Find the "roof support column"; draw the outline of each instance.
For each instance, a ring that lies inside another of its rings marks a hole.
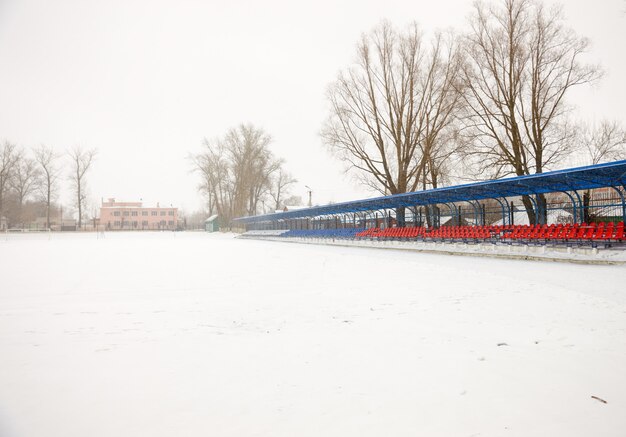
[[[624,193],[626,193],[626,183],[622,183],[622,186],[624,190]],[[623,216],[623,221],[626,222],[626,211],[625,209]]]
[[[453,204],[452,205],[448,203],[444,203],[444,205],[445,205],[449,208],[451,216],[452,219],[456,220],[457,214],[456,208],[455,208]],[[456,222],[460,223],[460,213],[458,216],[458,221]]]
[[[508,202],[505,197],[504,199],[503,197],[504,203],[498,198],[494,198],[492,199],[496,201],[500,204],[502,213],[502,224],[505,225],[507,224],[506,221],[507,216],[509,216],[509,225],[511,224],[510,215],[510,211],[509,207]],[[506,212],[505,209],[505,204],[506,206]]]
[[[526,197],[533,203],[535,214],[535,223],[532,224],[534,225],[538,225],[539,223],[539,208],[535,198],[533,196],[529,195]]]
[[[547,202],[544,195],[543,197],[536,193],[535,197],[536,197],[535,201],[536,209],[536,224],[543,224],[541,225],[547,224]]]
[[[570,200],[572,202],[573,212],[573,219],[574,223],[578,223],[577,217],[578,218],[576,203],[575,199],[574,199],[572,195],[566,191],[562,191],[562,193],[566,195]]]
[[[572,190],[578,202],[578,208],[579,222],[581,223],[585,221],[585,213],[584,208],[583,201],[580,195],[577,190]]]
[[[479,216],[480,214],[479,209],[480,205],[477,201],[473,201],[469,200],[468,203],[473,206],[474,212],[474,225],[477,225],[479,221]],[[478,208],[477,206],[478,203]]]

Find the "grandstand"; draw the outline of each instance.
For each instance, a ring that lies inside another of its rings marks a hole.
[[[334,204],[272,214],[235,218],[232,226],[244,230],[244,236],[257,237],[265,235],[282,238],[373,240],[412,240],[473,243],[480,242],[515,244],[558,244],[615,247],[625,246],[624,223],[626,219],[626,160],[531,175],[494,180]],[[530,200],[535,223],[529,223],[525,209],[520,208],[522,196]],[[406,210],[405,214],[398,214],[398,210]],[[594,197],[594,191],[602,194]],[[547,201],[540,201],[540,195]]]

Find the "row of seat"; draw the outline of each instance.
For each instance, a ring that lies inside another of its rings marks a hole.
[[[624,222],[610,223],[555,224],[549,225],[497,225],[475,226],[445,226],[437,229],[420,227],[396,228],[381,229],[377,228],[370,228],[356,234],[355,238],[384,239],[409,239],[413,238],[463,240],[493,239],[514,240],[605,240],[622,241],[626,240],[624,233]]]
[[[480,226],[456,226],[452,227],[444,227],[429,230],[425,235],[428,238],[457,239],[485,239],[490,238],[500,231],[496,229],[490,229]]]
[[[290,230],[282,234],[281,237],[291,238],[289,237],[312,238],[340,238],[353,239],[355,235],[364,231],[364,228],[340,228],[338,229],[310,229]]]
[[[508,241],[515,240],[527,241],[531,240],[586,241],[626,241],[624,222],[611,223],[554,224],[550,225],[496,225],[474,226],[444,226],[436,229],[423,227],[395,227],[382,229],[378,228],[355,228],[294,230],[284,231],[281,237],[356,239],[357,238],[372,239],[396,239],[400,240],[415,239],[440,240],[504,240]]]
[[[609,222],[610,223],[572,224],[568,224],[529,226],[520,227],[504,232],[500,237],[504,239],[541,240],[613,240],[620,241],[625,239],[624,232],[624,222],[620,222],[616,224]]]
[[[426,232],[426,228],[422,227],[405,227],[403,228],[393,227],[384,229],[374,228],[370,228],[356,234],[356,238],[415,238],[421,236]]]

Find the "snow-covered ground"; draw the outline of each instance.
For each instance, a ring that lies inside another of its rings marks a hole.
[[[103,239],[94,235],[11,235],[0,238],[0,437],[273,436],[625,436],[626,423],[626,267],[581,265],[465,257],[359,248],[288,244],[197,233],[110,233]]]
[[[454,255],[499,257],[501,258],[569,262],[593,264],[619,264],[626,265],[626,248],[623,244],[617,245],[611,242],[611,246],[604,242],[597,242],[595,247],[588,242],[584,244],[546,244],[545,241],[526,244],[521,244],[517,242],[504,242],[500,241],[496,243],[489,241],[470,243],[459,241],[448,241],[394,240],[326,238],[298,237],[280,237],[286,231],[255,231],[242,234],[240,238],[260,239],[285,243],[325,245],[401,250]]]

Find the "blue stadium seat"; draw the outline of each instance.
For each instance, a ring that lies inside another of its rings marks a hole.
[[[338,229],[313,229],[291,230],[281,235],[281,237],[288,238],[298,237],[301,238],[323,238],[346,239],[353,239],[357,233],[364,231],[364,228],[342,228]]]

